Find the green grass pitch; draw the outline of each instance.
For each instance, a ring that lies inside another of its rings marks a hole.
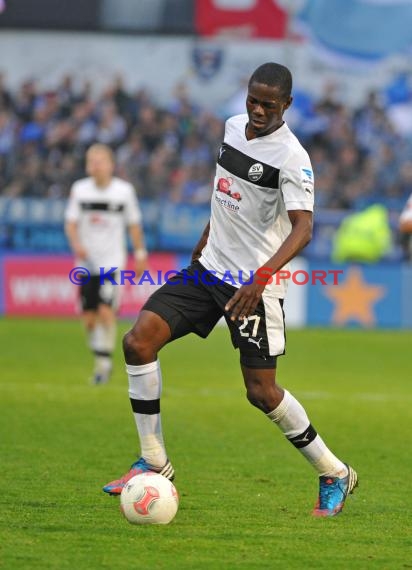
[[[309,516],[316,498],[318,485],[315,472],[267,419],[246,402],[236,352],[232,350],[226,330],[218,327],[206,341],[191,336],[173,343],[162,351],[164,386],[162,409],[165,438],[177,475],[175,483],[180,495],[180,508],[174,521],[168,526],[132,526],[121,516],[117,500],[102,493],[101,486],[125,472],[137,453],[137,439],[127,393],[127,383],[119,345],[113,380],[109,385],[95,388],[86,381],[92,366],[79,321],[4,319],[0,321],[0,441],[1,489],[0,570],[39,569],[111,570],[152,568],[172,570],[295,569],[412,569],[411,494],[411,370],[412,332],[380,331],[306,330],[288,332],[287,355],[279,359],[278,380],[304,404],[316,429],[335,452],[359,471],[360,485],[339,517],[323,520]],[[121,323],[119,333],[125,331],[129,323]]]

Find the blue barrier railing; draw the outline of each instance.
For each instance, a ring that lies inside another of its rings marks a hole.
[[[69,248],[64,231],[64,212],[67,201],[60,199],[11,198],[0,196],[0,251],[17,253],[68,253]],[[209,205],[178,204],[165,200],[140,200],[143,217],[143,224],[147,246],[150,251],[162,250],[184,253],[190,252],[198,240],[208,220],[210,209]],[[322,210],[315,211],[313,239],[303,253],[306,258],[318,260],[330,260],[333,235],[348,211]],[[394,239],[394,247],[385,259],[397,261],[402,258],[402,250]],[[391,223],[396,234],[396,220],[392,218]]]

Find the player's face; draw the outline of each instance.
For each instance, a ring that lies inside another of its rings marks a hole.
[[[102,150],[92,150],[87,154],[86,161],[86,170],[89,176],[94,178],[99,181],[106,181],[111,178],[113,173],[114,167],[111,157],[108,153]]]
[[[292,101],[292,97],[285,97],[278,87],[253,82],[249,87],[246,104],[249,120],[247,128],[247,138],[253,138],[263,136],[270,134],[280,127],[283,123],[283,113],[290,105]]]

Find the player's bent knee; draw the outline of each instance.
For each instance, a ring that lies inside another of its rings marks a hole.
[[[166,335],[155,326],[148,326],[148,323],[143,323],[137,322],[133,328],[124,335],[123,340],[123,350],[126,362],[130,364],[145,364],[153,361],[157,359],[157,352],[166,344],[169,339],[170,335]]]
[[[276,384],[276,369],[259,369],[247,368],[243,365],[242,370],[246,388],[246,397],[251,404],[265,413],[268,413],[274,409],[280,402],[283,396],[283,392]]]
[[[261,391],[257,392],[252,391],[248,390],[246,395],[249,403],[258,409],[265,413],[269,413],[273,408],[269,399],[265,397],[265,396]]]
[[[136,333],[134,329],[133,329],[125,334],[123,338],[123,350],[126,362],[131,363],[136,363],[138,364],[143,363],[147,360],[148,354],[151,350],[150,343],[139,337]]]
[[[257,394],[253,391],[249,390],[247,390],[246,397],[250,404],[260,409],[260,401]]]
[[[250,404],[252,405],[266,414],[273,410],[277,406],[273,404],[273,399],[268,395],[263,393],[260,389],[259,391],[249,390],[248,388],[246,396]]]

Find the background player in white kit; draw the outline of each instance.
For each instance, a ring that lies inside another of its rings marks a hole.
[[[86,154],[86,170],[89,177],[73,183],[65,216],[67,237],[76,259],[74,264],[85,268],[90,272],[90,276],[80,288],[82,311],[82,316],[88,337],[89,346],[95,356],[93,383],[100,384],[107,382],[112,370],[112,355],[116,339],[116,312],[118,307],[121,287],[114,285],[107,280],[104,284],[100,283],[100,267],[107,271],[112,267],[124,269],[127,257],[127,230],[131,240],[137,265],[136,270],[138,276],[145,270],[147,257],[141,225],[141,214],[134,188],[131,184],[114,176],[114,160],[111,148],[101,143],[90,146]]]
[[[167,343],[191,332],[206,337],[223,314],[228,324],[233,344],[240,351],[240,362],[248,400],[278,426],[287,438],[313,466],[319,476],[319,497],[313,512],[314,516],[334,516],[342,510],[347,496],[357,484],[357,476],[354,470],[336,457],[326,446],[310,422],[304,409],[294,397],[276,383],[276,358],[285,352],[283,308],[286,286],[269,278],[296,256],[311,239],[314,196],[314,177],[308,155],[283,120],[283,113],[291,104],[292,76],[287,68],[273,62],[259,67],[250,77],[246,105],[248,114],[232,117],[226,122],[224,139],[218,155],[212,200],[210,221],[193,253],[191,266],[172,279],[150,297],[132,329],[124,336],[124,350],[129,380],[129,394],[139,436],[141,456],[124,476],[106,485],[103,490],[111,494],[119,494],[129,479],[140,472],[156,471],[173,480],[174,470],[167,456],[163,439],[160,414],[161,375],[157,352]],[[250,283],[242,284],[238,273],[248,276],[251,270],[256,274]],[[262,270],[268,277],[262,281]]]

